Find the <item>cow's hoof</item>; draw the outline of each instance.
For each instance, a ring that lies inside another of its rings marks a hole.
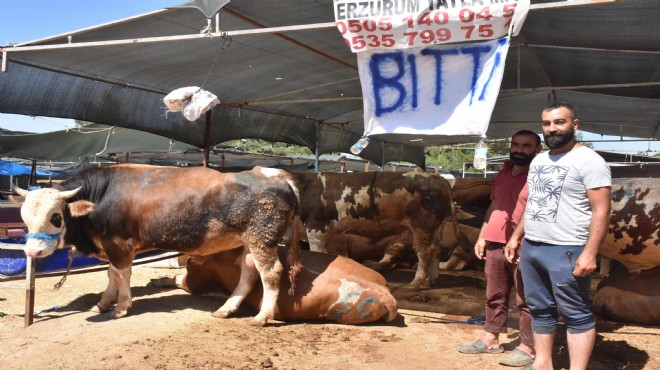
[[[408,285],[408,289],[415,290],[421,290],[422,286],[422,284],[421,282],[417,282],[413,281]]]
[[[223,309],[221,308],[213,312],[212,316],[216,318],[226,318],[230,316],[231,314],[235,312],[235,310]]]
[[[439,267],[440,270],[449,270],[453,267],[449,264],[448,260],[447,262],[440,262],[438,267]]]
[[[163,278],[151,279],[150,281],[147,285],[147,287],[156,288],[171,288],[176,287],[175,279],[174,278],[166,277],[161,277]]]
[[[263,321],[256,318],[253,318],[249,320],[248,324],[251,326],[259,327],[263,327],[267,324],[267,320],[263,320]]]
[[[127,310],[123,310],[113,309],[109,314],[110,317],[114,319],[117,319],[125,317],[128,313]]]
[[[90,309],[90,312],[99,313],[104,313],[109,311],[113,308],[109,307],[105,307],[99,303],[98,303]]]
[[[462,271],[466,267],[467,263],[466,261],[455,262],[450,260],[451,261],[444,262],[440,262],[439,264],[439,268],[440,270],[451,271]]]

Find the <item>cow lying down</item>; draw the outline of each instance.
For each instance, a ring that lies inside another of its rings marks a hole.
[[[613,268],[609,276],[601,281],[598,286],[593,301],[594,313],[601,318],[640,325],[660,325],[660,276],[660,266],[645,270],[637,274],[630,273],[626,267],[617,263]]]
[[[325,320],[345,324],[361,324],[381,320],[389,322],[397,316],[396,300],[392,296],[382,275],[348,258],[321,253],[301,250],[303,270],[298,275],[294,296],[288,294],[290,283],[286,276],[281,279],[274,315],[278,320]],[[194,295],[201,295],[215,292],[225,294],[231,293],[238,284],[241,262],[254,268],[252,257],[243,247],[207,256],[193,256],[188,259],[186,267],[188,273],[172,278],[164,278],[152,281],[157,286],[176,286],[185,290]],[[254,310],[259,310],[262,302],[262,286],[258,283],[244,301]],[[290,269],[286,260],[287,249],[280,246],[279,255],[285,270]]]

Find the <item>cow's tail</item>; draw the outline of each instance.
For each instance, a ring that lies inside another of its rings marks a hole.
[[[295,194],[294,214],[290,225],[291,231],[291,240],[289,241],[289,245],[287,257],[287,261],[289,265],[289,275],[290,287],[288,293],[291,297],[295,294],[296,280],[297,276],[303,270],[301,255],[300,237],[299,233],[302,228],[301,213],[301,201],[299,188],[293,179],[289,178],[287,181]]]

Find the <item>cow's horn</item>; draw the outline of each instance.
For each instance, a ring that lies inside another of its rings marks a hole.
[[[65,200],[70,198],[76,195],[82,188],[82,186],[75,189],[66,191],[62,191],[59,193],[59,197],[61,200]]]
[[[23,197],[26,197],[29,192],[30,191],[21,188],[16,185],[13,185],[13,190],[19,195]]]

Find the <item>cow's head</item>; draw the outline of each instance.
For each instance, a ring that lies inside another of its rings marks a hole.
[[[28,229],[25,252],[28,257],[45,257],[53,253],[56,248],[64,247],[64,237],[67,217],[80,217],[92,213],[95,204],[85,200],[80,200],[67,204],[66,200],[76,195],[82,188],[66,191],[61,191],[51,188],[38,189],[30,191],[14,186],[16,193],[25,198],[21,208],[21,216]]]

